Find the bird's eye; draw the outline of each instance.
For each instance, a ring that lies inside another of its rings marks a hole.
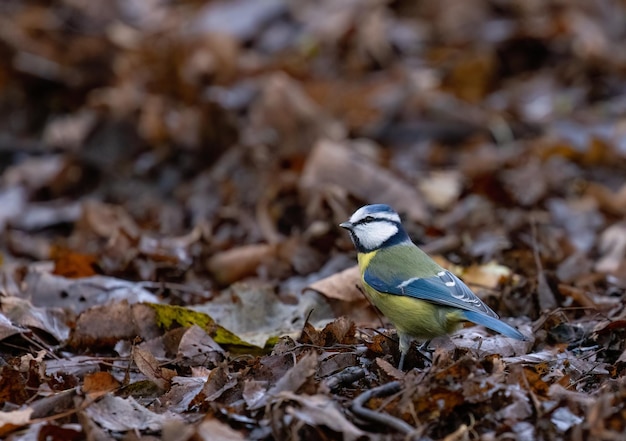
[[[364,218],[365,223],[366,222],[369,222],[374,221],[374,217],[370,216],[368,216]]]

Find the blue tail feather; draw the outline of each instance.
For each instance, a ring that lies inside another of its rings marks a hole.
[[[505,336],[519,340],[528,341],[529,339],[517,330],[500,320],[478,312],[470,311],[463,311],[463,315],[465,319],[474,323],[484,326]]]

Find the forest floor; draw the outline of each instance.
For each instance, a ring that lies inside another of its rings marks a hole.
[[[620,440],[626,435],[626,3],[607,0],[589,2],[476,0],[427,2],[359,0],[282,0],[89,2],[84,0],[32,1],[11,0],[0,3],[0,365],[0,437],[9,440],[334,440],[505,440]],[[505,321],[532,338],[527,342],[512,341],[469,323],[450,337],[434,339],[431,363],[412,348],[401,372],[395,329],[370,306],[360,291],[354,248],[347,233],[337,225],[366,203],[387,203],[402,214],[409,236],[442,265],[456,274]]]

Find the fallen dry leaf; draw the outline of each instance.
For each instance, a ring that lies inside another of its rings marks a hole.
[[[428,212],[417,190],[365,156],[360,154],[349,144],[327,140],[321,140],[315,144],[304,169],[301,179],[301,187],[311,194],[326,186],[333,186],[355,196],[364,201],[386,203],[392,206],[400,213],[406,213],[411,221],[426,222]]]
[[[0,424],[3,439],[303,439],[421,439],[462,440],[474,438],[622,440],[626,341],[624,236],[626,148],[624,106],[626,67],[623,2],[492,2],[481,0],[427,2],[238,0],[234,1],[140,2],[25,2],[4,2],[0,18],[0,161],[0,401],[5,418],[17,417],[20,425]],[[388,203],[402,213],[409,237],[467,282],[504,320],[532,339],[521,343],[467,323],[450,336],[433,339],[430,364],[412,345],[402,373],[396,369],[399,354],[396,330],[364,298],[349,236],[337,226],[363,203]]]
[[[364,296],[359,289],[361,279],[358,267],[354,266],[331,276],[320,280],[306,287],[320,293],[327,297],[348,302],[354,302],[363,300]]]

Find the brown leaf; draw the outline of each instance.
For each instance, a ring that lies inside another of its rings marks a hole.
[[[219,366],[211,371],[200,394],[194,399],[194,403],[200,401],[199,404],[203,402],[209,402],[214,401],[221,397],[223,393],[237,385],[237,378],[229,374],[227,370],[224,366]]]
[[[354,352],[344,352],[340,353],[332,353],[326,358],[322,358],[320,361],[320,365],[318,371],[318,376],[325,377],[343,371],[348,368],[358,365],[358,355]]]
[[[215,418],[207,418],[198,425],[194,439],[205,441],[243,441],[247,438],[240,432],[233,429],[228,425]]]
[[[12,324],[26,328],[36,329],[44,332],[52,336],[59,342],[63,342],[68,338],[70,331],[67,323],[71,316],[66,312],[58,308],[42,308],[34,306],[28,301],[17,297],[5,297],[0,304],[0,309],[2,313]],[[6,330],[10,332],[10,328]]]
[[[295,406],[290,406],[286,408],[286,413],[298,420],[313,427],[326,426],[338,433],[342,434],[343,439],[347,441],[360,439],[364,434],[362,430],[357,427],[345,417],[339,406],[326,395],[313,395],[297,394],[292,391],[285,390],[281,392],[279,396],[281,400],[288,400],[298,404]]]
[[[115,390],[120,387],[120,383],[108,372],[96,372],[91,374],[85,375],[82,387],[82,391],[89,396],[90,399],[94,399],[108,392]]]
[[[30,422],[30,418],[33,411],[34,410],[28,407],[23,409],[4,412],[0,412],[0,436],[6,435],[12,432],[18,428],[27,424]]]
[[[135,238],[139,237],[140,229],[134,221],[123,208],[119,206],[92,201],[87,201],[82,206],[82,215],[78,226],[93,232],[103,238],[108,239],[121,232],[126,234],[131,237]]]
[[[601,235],[599,243],[599,250],[602,257],[597,262],[595,266],[595,270],[602,272],[615,272],[623,265],[626,259],[626,222],[619,222],[608,227]]]
[[[193,258],[190,252],[190,247],[201,239],[201,229],[195,228],[189,234],[178,237],[166,237],[158,238],[142,234],[137,247],[138,251],[148,256],[155,261],[169,261],[185,267],[191,265]]]
[[[135,324],[130,305],[125,301],[94,307],[83,312],[78,318],[68,344],[75,349],[89,349],[94,350],[100,348],[111,348],[120,340],[130,340],[137,336],[139,332]]]
[[[224,360],[224,350],[202,329],[198,325],[194,325],[186,330],[181,339],[178,348],[177,358],[182,359],[182,365],[186,366],[216,364]]]
[[[207,262],[207,268],[213,277],[219,284],[227,286],[245,277],[255,275],[258,267],[264,263],[273,260],[276,256],[276,246],[269,244],[255,244],[253,245],[245,245],[225,251],[214,254]]]
[[[81,312],[93,306],[123,300],[129,303],[149,302],[158,303],[157,297],[136,283],[111,277],[97,276],[75,279],[69,279],[64,277],[56,276],[46,272],[36,272],[32,271],[25,278],[25,295],[32,299],[33,303],[38,306],[63,308],[68,311]]]
[[[11,322],[3,313],[0,313],[0,341],[13,335],[19,334],[25,332],[25,329],[14,325]]]
[[[280,157],[288,157],[309,152],[311,144],[321,138],[340,139],[345,135],[345,129],[326,115],[323,109],[319,108],[303,91],[300,84],[281,72],[271,74],[264,79],[260,97],[251,107],[251,126],[246,132],[248,138],[256,137],[260,139],[267,138],[268,131],[272,132],[271,140],[278,144],[278,149],[273,153]]]
[[[427,222],[428,212],[422,199],[416,189],[403,181],[396,175],[385,169],[365,156],[360,154],[349,144],[326,140],[321,140],[315,144],[303,171],[300,186],[310,194],[329,186],[346,191],[364,201],[369,202],[386,203],[394,207],[398,212],[407,214],[411,221]]]
[[[427,202],[433,207],[439,210],[444,210],[448,208],[457,201],[463,188],[462,175],[457,171],[439,171],[431,173],[420,180],[418,186]]]
[[[168,390],[170,386],[170,382],[176,373],[172,370],[161,367],[158,361],[150,352],[137,347],[133,348],[133,360],[140,371],[142,373],[151,381],[157,385],[161,390]]]
[[[117,397],[110,395],[105,395],[102,399],[92,404],[85,409],[85,414],[91,419],[107,430],[120,432],[134,430],[145,430],[156,431],[160,430],[165,421],[171,419],[180,420],[179,416],[170,413],[161,415],[150,411],[135,401],[132,397],[126,398]]]
[[[96,275],[95,267],[96,269],[97,259],[95,255],[83,254],[64,249],[56,248],[52,248],[51,256],[54,261],[55,266],[52,274],[70,278],[81,278]]]
[[[292,393],[296,392],[314,375],[318,362],[316,353],[309,353],[304,356],[290,369],[286,373],[283,377],[279,379],[277,383],[269,389],[263,398],[258,400],[254,406],[249,408],[251,410],[259,409],[265,406],[269,400],[273,400],[282,393],[287,392]]]
[[[310,289],[320,293],[327,297],[349,302],[362,301],[364,296],[358,287],[361,283],[361,277],[358,267],[355,266],[315,282],[305,289]]]
[[[356,344],[355,334],[356,328],[354,322],[345,317],[341,317],[326,325],[322,331],[320,336],[325,347],[329,347],[335,345],[345,345]]]

